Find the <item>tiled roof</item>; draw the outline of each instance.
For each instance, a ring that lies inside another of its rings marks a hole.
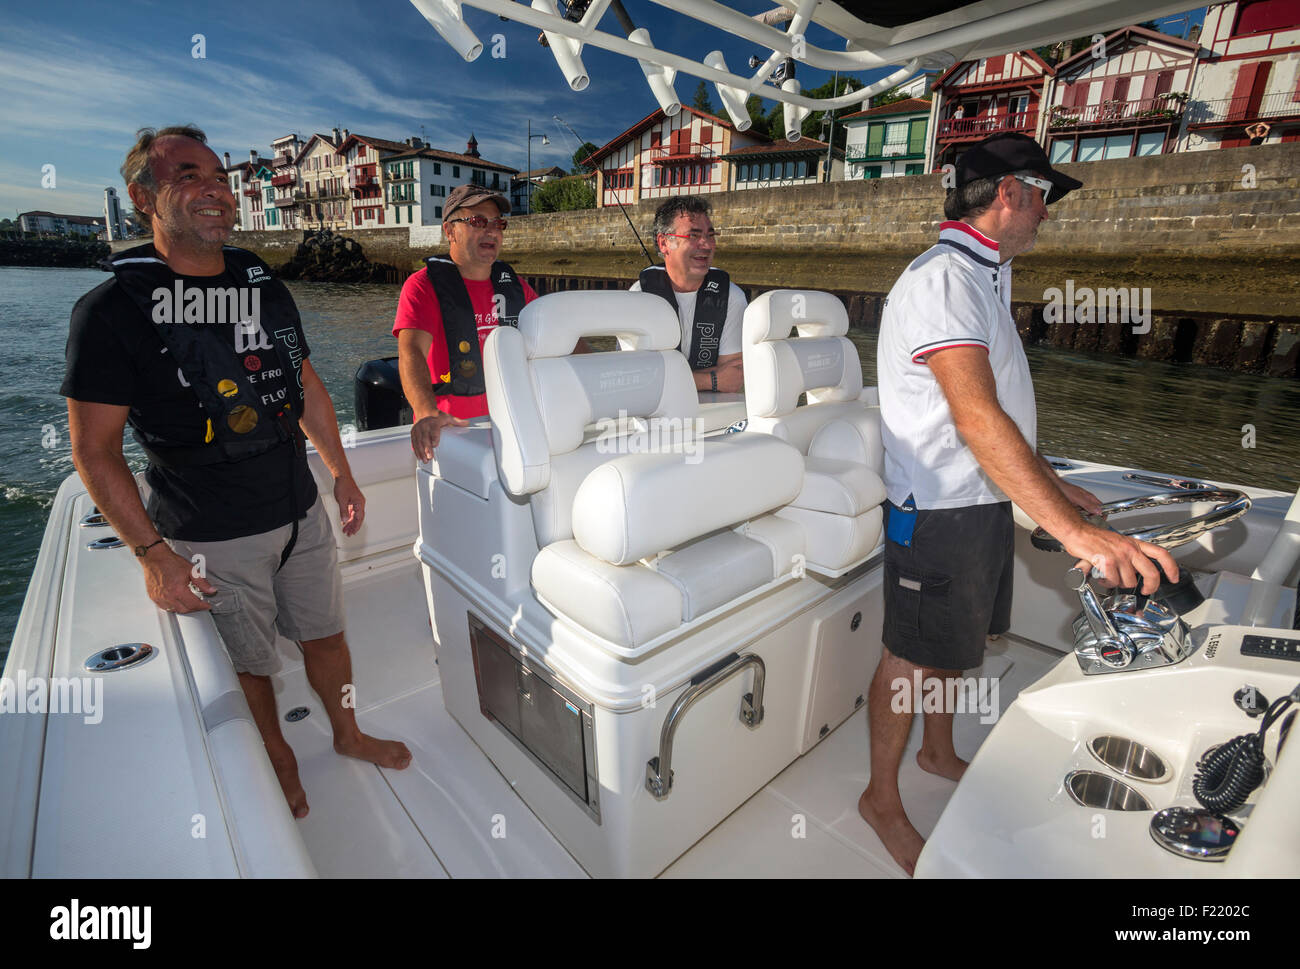
[[[898,101],[842,116],[836,120],[843,121],[865,117],[910,113],[930,113],[932,101],[915,98],[907,98]]]
[[[558,166],[552,166],[547,168],[537,169],[518,173],[514,176],[515,180],[521,181],[528,178],[537,178],[546,175],[552,175],[558,173],[559,177],[565,174],[563,169]]]
[[[742,147],[727,153],[721,157],[729,159],[742,156],[780,154],[785,153],[825,153],[828,143],[802,136],[798,141],[792,143],[782,139],[771,143]],[[832,150],[836,156],[843,157],[843,151],[837,148]]]
[[[423,157],[438,161],[447,161],[467,165],[471,165],[515,174],[517,170],[507,166],[489,161],[483,158],[431,148],[413,149],[403,144],[401,153],[384,157],[383,162],[403,160],[410,158]]]
[[[599,159],[610,153],[630,138],[654,123],[667,117],[661,108],[651,113],[583,160],[584,164],[593,165]],[[686,105],[681,105],[681,110],[692,114],[734,131],[734,127],[730,122],[711,114]],[[750,132],[752,136],[761,137],[763,136]]]

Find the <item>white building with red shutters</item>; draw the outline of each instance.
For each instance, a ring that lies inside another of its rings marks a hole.
[[[1053,164],[1161,154],[1176,151],[1182,119],[1196,67],[1197,43],[1137,26],[1127,26],[1114,32],[1057,64],[1040,138]]]
[[[1200,36],[1202,54],[1185,116],[1180,150],[1204,150],[1300,140],[1300,0],[1243,0],[1208,7]]]
[[[381,162],[384,158],[409,151],[411,146],[399,142],[351,133],[337,149],[337,154],[342,156],[346,170],[351,228],[371,228],[385,225],[385,201],[383,187]]]
[[[1041,112],[1049,84],[1057,72],[1033,50],[1027,50],[978,60],[959,61],[936,79],[933,87],[932,136],[925,171],[932,171],[954,162],[968,148],[994,133],[1015,132],[1038,138]]]
[[[601,207],[686,194],[700,194],[725,191],[731,189],[732,163],[725,156],[740,148],[770,142],[766,137],[738,132],[728,121],[684,105],[676,115],[669,117],[660,109],[647,116],[589,156],[584,163],[595,167],[597,204]]]

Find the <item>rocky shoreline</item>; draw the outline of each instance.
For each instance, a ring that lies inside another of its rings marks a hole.
[[[397,281],[398,271],[395,267],[382,263],[372,263],[365,256],[362,245],[354,239],[325,230],[306,231],[293,256],[276,271],[282,279],[316,282],[388,283]]]
[[[111,253],[109,244],[101,241],[71,241],[56,239],[0,239],[0,265],[51,268],[97,268]]]

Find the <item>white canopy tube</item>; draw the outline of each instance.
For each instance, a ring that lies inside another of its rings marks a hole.
[[[661,66],[646,59],[638,58],[638,62],[656,99],[666,115],[672,117],[679,113],[681,105],[675,94],[673,87],[676,71],[669,67]],[[628,40],[636,44],[654,50],[648,31],[644,28],[639,28],[628,35]]]
[[[748,93],[725,84],[714,82],[720,100],[737,130],[743,132],[749,129],[752,123],[746,107]],[[704,65],[724,73],[728,71],[722,51],[714,50],[703,59]]]
[[[483,44],[464,22],[461,4],[448,0],[410,0],[416,8],[444,39],[450,45],[467,61],[474,61],[482,52]]]
[[[589,75],[580,57],[582,45],[579,40],[550,31],[544,31],[547,44],[572,91],[578,92],[582,91],[589,85]],[[558,17],[558,8],[553,0],[532,0],[532,8],[539,11],[547,12]]]

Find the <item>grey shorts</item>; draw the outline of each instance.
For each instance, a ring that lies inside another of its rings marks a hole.
[[[201,555],[204,574],[218,592],[206,597],[214,621],[237,672],[269,676],[281,667],[275,647],[277,631],[288,639],[300,642],[328,637],[344,630],[342,586],[333,531],[323,502],[318,498],[299,525],[299,535],[290,556],[280,568],[281,556],[293,530],[291,525],[228,541],[210,542],[169,541],[174,551],[198,563],[194,556]]]
[[[883,644],[896,656],[921,667],[958,671],[981,665],[987,636],[1004,632],[1009,628],[1014,560],[1014,524],[1010,502],[918,511],[910,547],[887,539],[885,553]],[[888,502],[884,503],[886,518],[898,510]]]

